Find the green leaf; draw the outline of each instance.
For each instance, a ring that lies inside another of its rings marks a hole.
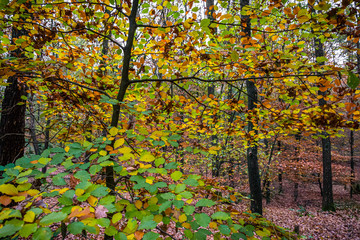
[[[86,181],[90,179],[91,178],[90,174],[86,171],[82,170],[83,171],[79,171],[74,174],[74,177],[82,181]]]
[[[125,234],[123,233],[118,233],[114,236],[115,240],[127,240],[127,238]]]
[[[217,212],[213,214],[212,214],[211,218],[218,220],[225,220],[230,219],[230,218],[229,214],[228,214],[224,212],[218,211],[220,212]]]
[[[13,219],[9,221],[6,221],[5,225],[1,228],[0,229],[0,238],[5,238],[5,237],[13,235],[21,229],[24,223],[23,221],[17,219]]]
[[[123,231],[125,234],[129,234],[133,233],[137,230],[138,226],[137,221],[134,219],[129,219],[128,223],[127,224],[127,225]]]
[[[50,228],[46,227],[47,228],[42,227],[44,228],[40,228],[33,234],[32,239],[33,240],[50,240],[52,238],[53,234],[53,233]]]
[[[230,236],[231,231],[229,227],[226,225],[220,225],[219,227],[220,233],[221,233],[228,236],[229,234]]]
[[[161,205],[159,207],[159,212],[162,213],[160,212],[164,211],[170,207],[171,207],[172,203],[172,201],[167,201],[165,202]]]
[[[114,226],[110,226],[105,229],[105,234],[109,236],[115,236],[118,232],[118,231]]]
[[[157,168],[158,166],[165,163],[165,159],[163,158],[158,158],[155,160],[155,164]]]
[[[97,222],[100,226],[105,227],[109,227],[110,223],[110,220],[106,218],[99,218],[101,219],[97,219]]]
[[[322,56],[323,57],[317,57],[316,60],[318,63],[322,63],[328,61],[328,59],[327,58]]]
[[[67,214],[62,212],[55,212],[47,215],[40,220],[40,224],[44,226],[51,225],[51,224],[60,222],[66,218],[67,216]]]
[[[102,197],[108,195],[109,191],[107,187],[101,186],[95,189],[95,190],[91,192],[91,196],[92,195],[96,197]]]
[[[152,229],[156,228],[157,224],[154,220],[153,222],[153,218],[154,216],[152,215],[148,215],[150,216],[146,216],[142,219],[141,220],[140,226],[139,226],[138,230],[145,229]]]
[[[182,176],[183,175],[180,171],[176,171],[171,174],[171,178],[175,181],[179,180]]]
[[[142,240],[152,240],[157,239],[160,235],[160,234],[152,232],[149,232],[144,235]]]
[[[166,200],[173,199],[175,198],[175,195],[174,194],[169,192],[170,193],[167,193],[161,194],[161,197]]]
[[[233,62],[237,62],[239,59],[239,55],[236,51],[232,51],[230,55]]]
[[[185,214],[190,215],[194,213],[195,209],[195,207],[190,205],[186,205],[188,206],[184,206],[183,209]]]
[[[84,223],[80,222],[73,222],[71,223],[67,226],[67,227],[70,233],[75,234],[73,235],[80,234],[85,227]]]
[[[37,230],[37,224],[35,223],[31,224],[25,224],[21,229],[19,232],[20,236],[27,238],[28,237]]]
[[[102,168],[101,166],[97,165],[92,165],[89,170],[90,174],[94,175],[99,172]]]
[[[198,213],[200,214],[195,214],[195,218],[197,223],[201,226],[203,227],[207,227],[211,221],[211,219],[207,214],[203,213]]]
[[[209,199],[200,199],[196,204],[195,206],[198,207],[210,207],[216,204],[215,202]]]
[[[184,191],[186,189],[186,185],[184,184],[179,184],[177,185],[176,185],[175,189],[175,193],[179,193]]]
[[[189,178],[185,180],[184,179],[184,183],[190,186],[194,186],[195,187],[199,185],[198,181],[194,179],[190,178]]]
[[[349,77],[347,82],[348,86],[352,89],[356,89],[358,86],[360,82],[360,79],[353,73],[349,71],[348,73]]]

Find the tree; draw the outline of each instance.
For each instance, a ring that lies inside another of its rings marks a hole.
[[[25,73],[22,72],[22,69],[17,69],[17,65],[21,65],[21,62],[26,62],[26,57],[21,46],[17,46],[14,50],[10,51],[10,57],[16,59],[12,64],[14,65],[10,67],[12,74],[8,77],[1,110],[0,133],[0,165],[5,165],[13,162],[24,155],[25,145],[25,123],[26,101],[27,92],[26,91],[26,80]],[[23,27],[20,24],[14,23],[11,29],[11,43],[14,45],[20,42],[20,44],[27,35],[28,37],[28,31]],[[30,6],[28,3],[26,7]]]
[[[252,199],[251,206],[251,211],[257,213],[262,214],[262,199],[261,182],[259,173],[258,160],[258,150],[257,143],[253,140],[249,142],[249,146],[247,150],[247,157],[248,173],[250,189],[251,199]],[[254,81],[250,80],[246,80],[247,95],[248,107],[249,114],[251,115],[256,107],[257,99],[257,90]],[[246,33],[244,37],[250,39],[251,37],[251,25],[249,16],[242,15],[243,32]],[[248,122],[248,132],[255,137],[257,135],[257,131],[254,128],[254,124],[252,120]],[[241,0],[241,8],[242,10],[249,5],[249,0]]]

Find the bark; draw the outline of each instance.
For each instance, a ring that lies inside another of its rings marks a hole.
[[[283,186],[282,175],[282,171],[281,168],[278,174],[279,188],[278,194],[279,192],[279,194],[283,192]],[[281,143],[282,142],[278,141],[278,150],[280,153],[281,149]]]
[[[26,90],[26,86],[21,75],[20,74],[9,77],[7,80],[8,85],[5,90],[4,98],[2,103],[0,127],[0,165],[4,165],[15,162],[15,160],[23,156],[25,147],[25,123],[26,101],[20,98],[27,95]],[[28,35],[28,32],[24,29],[19,29],[14,26],[12,30],[12,44],[14,44],[14,39],[23,36]],[[19,48],[11,52],[10,55],[15,58],[24,58],[24,54],[23,50]]]
[[[40,152],[39,143],[37,140],[36,132],[35,121],[34,109],[33,106],[34,106],[33,101],[33,97],[32,95],[30,101],[29,105],[29,109],[31,113],[30,120],[29,128],[31,136],[33,148],[36,155],[40,155]]]
[[[322,134],[325,136],[322,140],[322,150],[323,172],[323,187],[322,206],[323,211],[335,211],[335,208],[333,200],[333,188],[332,177],[331,154],[331,142],[329,134],[324,131]],[[315,57],[320,57],[325,56],[323,48],[323,44],[321,43],[320,39],[316,38],[314,39],[315,51]],[[327,104],[325,98],[326,92],[319,91],[319,95],[323,96],[323,98],[319,99],[319,104],[321,107]]]
[[[262,215],[262,198],[261,183],[259,171],[258,160],[258,148],[256,143],[252,142],[250,147],[247,150],[247,157],[248,173],[251,199],[252,199],[250,208],[252,212],[257,213]],[[255,104],[257,100],[257,90],[254,82],[247,80],[246,84],[248,99],[248,106],[249,114],[256,107]],[[251,38],[250,17],[245,15],[241,16],[243,25],[242,29],[246,37]],[[254,125],[250,120],[248,123],[248,132],[253,132],[256,136],[257,132],[254,128]],[[249,0],[241,0],[241,8],[242,8],[249,4]]]
[[[129,73],[131,57],[132,57],[131,53],[133,46],[133,44],[137,27],[136,22],[136,18],[138,10],[139,4],[139,0],[134,0],[133,2],[130,16],[128,17],[129,21],[129,25],[128,36],[125,46],[123,50],[123,65],[121,75],[121,80],[118,94],[116,100],[121,103],[124,99],[127,89],[129,85]],[[106,186],[111,190],[111,194],[115,194],[115,185],[116,187],[114,176],[114,170],[112,166],[107,166],[105,176],[106,174]],[[111,123],[111,127],[117,127],[119,121],[120,113],[120,104],[114,104],[113,109]],[[105,234],[105,240],[113,239],[113,237]]]

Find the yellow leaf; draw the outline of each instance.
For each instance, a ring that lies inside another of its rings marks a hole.
[[[209,227],[213,229],[217,229],[217,223],[215,222],[210,222]]]
[[[187,229],[190,229],[191,227],[191,225],[189,223],[185,222],[181,224],[183,225],[182,226]]]
[[[229,14],[223,14],[225,15],[221,15],[220,20],[227,19],[231,18],[233,15]]]
[[[153,179],[146,178],[146,183],[153,184]]]
[[[187,216],[184,214],[183,214],[179,216],[179,222],[181,223],[186,221],[187,220]]]
[[[83,189],[76,189],[75,194],[76,196],[80,196],[86,191]]]
[[[135,204],[136,208],[140,209],[141,208],[143,204],[142,201],[138,200],[135,202]]]
[[[46,208],[42,207],[39,208],[42,209],[45,214],[53,213],[52,212],[52,211]]]
[[[155,222],[160,223],[162,221],[163,217],[162,215],[155,215],[154,220]]]
[[[4,185],[0,185],[0,192],[4,194],[11,195],[16,195],[18,194],[18,190],[17,189],[14,185],[10,184],[2,184]]]
[[[24,217],[23,220],[26,222],[33,222],[35,218],[35,213],[32,211],[27,211],[27,212]]]
[[[14,196],[10,198],[16,202],[19,202],[25,200],[25,196]]]
[[[279,36],[275,35],[273,35],[271,39],[273,40],[271,41],[276,41],[277,40]]]
[[[98,199],[97,198],[93,196],[89,196],[87,200],[91,206],[95,207],[97,204],[98,203]]]
[[[65,149],[66,152],[69,152],[70,148],[69,146],[66,146]]]
[[[113,223],[116,223],[122,219],[122,213],[117,213],[113,215],[112,220]]]
[[[127,147],[122,147],[124,148],[119,149],[119,152],[125,154],[130,153],[132,151],[131,148]]]
[[[115,149],[123,145],[125,141],[125,139],[123,138],[116,140],[114,144],[114,149]]]
[[[99,153],[99,155],[104,156],[108,153],[104,150],[101,150]]]
[[[111,136],[115,136],[118,132],[118,129],[116,127],[112,127],[109,132]]]
[[[302,15],[304,16],[301,16],[297,18],[300,23],[308,22],[307,21],[311,18],[307,15]]]
[[[151,153],[146,153],[145,155],[141,156],[140,161],[147,162],[152,162],[156,159],[155,158]]]

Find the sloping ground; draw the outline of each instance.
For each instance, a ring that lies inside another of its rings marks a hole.
[[[299,195],[297,203],[294,202],[293,195],[293,183],[285,182],[283,187],[284,193],[273,196],[272,202],[264,207],[264,216],[280,226],[293,230],[297,227],[301,235],[306,239],[327,239],[360,240],[360,195],[355,195],[351,200],[349,196],[349,189],[345,190],[343,185],[334,185],[334,200],[336,205],[337,211],[333,213],[321,211],[321,197],[318,185],[312,184],[305,184],[299,185]]]

